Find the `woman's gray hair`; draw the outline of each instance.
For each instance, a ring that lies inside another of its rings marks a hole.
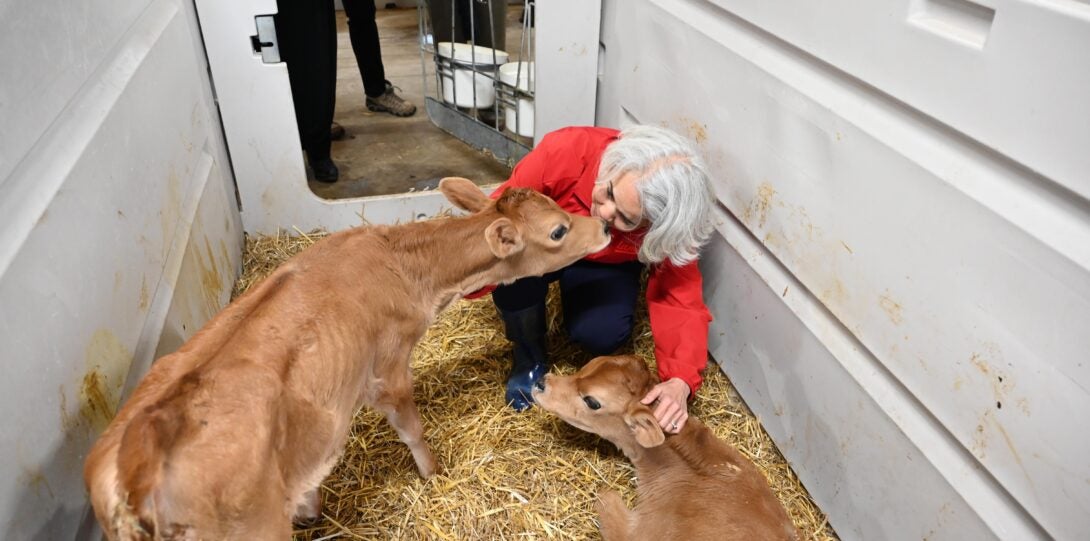
[[[682,266],[698,258],[701,247],[708,241],[714,228],[711,218],[713,196],[708,176],[703,162],[690,142],[673,131],[655,126],[637,125],[622,130],[619,139],[608,145],[601,159],[597,183],[615,181],[630,171],[636,175],[636,186],[643,210],[643,218],[651,222],[638,255],[640,261],[646,264],[660,263],[668,258],[675,266]]]

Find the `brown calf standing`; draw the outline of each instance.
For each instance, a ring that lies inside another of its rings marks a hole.
[[[317,488],[338,460],[355,412],[364,404],[381,411],[411,451],[421,476],[430,477],[438,470],[436,460],[423,439],[419,413],[412,399],[410,352],[440,311],[453,301],[484,286],[554,271],[606,246],[610,239],[603,221],[566,214],[553,200],[529,190],[510,190],[494,202],[466,179],[443,179],[439,188],[451,202],[473,215],[401,225],[356,228],[329,236],[282,265],[274,273],[228,306],[176,352],[157,361],[90,452],[83,471],[96,516],[109,539],[288,539],[294,518],[314,518],[321,512]]]
[[[635,465],[639,479],[637,507],[633,512],[629,510],[617,492],[604,489],[599,498],[600,530],[605,541],[642,540],[726,541],[795,540],[798,534],[786,512],[754,465],[729,444],[720,440],[695,417],[690,416],[680,433],[666,438],[649,407],[639,403],[655,383],[645,363],[636,356],[597,357],[572,376],[547,375],[533,392],[535,403],[579,429],[599,435],[616,444]]]

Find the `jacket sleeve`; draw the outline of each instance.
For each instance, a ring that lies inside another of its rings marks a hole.
[[[707,363],[707,348],[709,324],[712,318],[703,300],[702,277],[696,261],[678,268],[667,261],[652,268],[647,287],[647,300],[651,329],[655,344],[655,353],[660,379],[664,381],[677,376],[691,387],[690,400],[694,397],[702,382],[701,374]]]

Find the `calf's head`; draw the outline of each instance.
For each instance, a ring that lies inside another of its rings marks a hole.
[[[607,439],[625,450],[638,446],[648,448],[662,444],[665,438],[650,408],[639,402],[656,384],[645,363],[636,356],[596,357],[576,373],[568,376],[548,375],[531,392],[537,405],[557,415],[566,422],[582,430],[596,434]]]
[[[485,237],[489,248],[494,256],[504,261],[503,276],[496,277],[501,281],[510,281],[519,277],[540,275],[562,268],[606,247],[610,241],[608,224],[601,219],[574,215],[563,210],[551,199],[530,189],[507,189],[496,201],[485,196],[475,184],[464,178],[451,177],[440,180],[439,188],[450,202],[465,211],[487,217],[492,220],[485,230]]]

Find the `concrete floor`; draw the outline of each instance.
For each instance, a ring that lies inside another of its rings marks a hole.
[[[350,44],[344,12],[337,12],[338,33],[337,86],[335,121],[346,128],[347,138],[333,142],[332,155],[340,170],[340,180],[332,184],[309,182],[310,189],[320,197],[332,199],[395,194],[434,187],[443,176],[461,176],[483,185],[500,183],[508,178],[511,169],[437,128],[429,119],[424,108],[425,68],[427,72],[427,90],[436,98],[434,64],[430,57],[422,63],[419,45],[417,9],[378,9],[377,19],[386,78],[400,89],[399,94],[417,106],[417,113],[411,117],[401,118],[384,113],[373,113],[366,108],[362,82]],[[521,39],[520,6],[510,6],[507,18],[507,44],[513,60]]]

